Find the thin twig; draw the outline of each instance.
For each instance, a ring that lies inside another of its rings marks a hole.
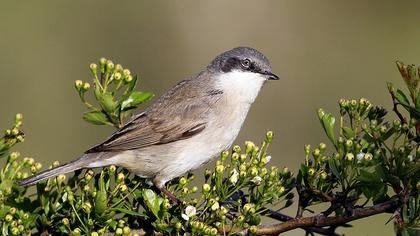
[[[355,220],[386,212],[393,211],[397,208],[397,206],[400,201],[399,199],[394,199],[370,207],[360,208],[354,209],[353,214],[348,216],[342,216],[328,217],[320,215],[316,216],[295,219],[282,223],[271,225],[262,226],[258,228],[256,234],[259,235],[277,235],[283,232],[289,231],[297,228],[308,227],[320,227],[342,225],[348,222]],[[248,230],[243,230],[239,232],[238,231],[237,235],[247,235]]]

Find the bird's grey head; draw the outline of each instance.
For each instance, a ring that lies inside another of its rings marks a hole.
[[[280,78],[273,73],[271,67],[270,63],[266,57],[262,53],[257,50],[253,48],[247,47],[238,47],[231,50],[225,52],[219,55],[212,61],[208,67],[212,71],[221,73],[238,72],[243,72],[254,73],[259,75],[267,80],[277,80]]]

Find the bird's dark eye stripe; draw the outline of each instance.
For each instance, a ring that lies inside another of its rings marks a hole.
[[[224,72],[228,72],[235,68],[237,68],[240,63],[240,60],[239,59],[235,57],[232,57],[226,60],[221,68],[222,71]]]

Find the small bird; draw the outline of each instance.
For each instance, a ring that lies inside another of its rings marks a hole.
[[[170,199],[177,202],[177,198],[165,188],[165,183],[191,170],[196,169],[210,161],[231,145],[237,136],[243,124],[251,105],[255,100],[261,88],[267,80],[276,80],[280,78],[273,73],[269,61],[264,55],[255,49],[248,47],[238,47],[218,55],[204,70],[197,75],[180,82],[167,92],[142,113],[135,115],[121,128],[114,133],[105,141],[89,149],[79,158],[70,162],[22,180],[19,184],[23,186],[31,185],[48,178],[71,172],[83,168],[92,168],[113,165],[123,167],[141,177],[151,179],[154,185]]]

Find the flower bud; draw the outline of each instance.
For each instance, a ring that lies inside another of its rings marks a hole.
[[[52,167],[58,167],[60,165],[59,161],[55,161],[52,163]]]
[[[328,175],[326,172],[322,171],[320,174],[320,178],[324,180],[327,179]]]
[[[127,189],[128,188],[127,185],[123,184],[121,185],[120,185],[119,189],[120,187],[120,191],[125,192]]]
[[[112,174],[115,173],[116,169],[116,166],[115,165],[111,165],[109,168],[109,172]]]
[[[123,229],[123,235],[129,235],[131,231],[129,227],[127,226],[126,225]]]
[[[217,211],[215,210],[219,209],[219,203],[216,201],[212,204],[211,209],[213,211]]]
[[[256,234],[257,230],[257,226],[253,225],[249,228],[249,232],[252,234]]]
[[[226,160],[229,154],[230,153],[226,150],[222,152],[221,155],[221,160],[224,161]]]
[[[88,90],[90,88],[90,84],[86,82],[85,82],[83,86],[84,91],[85,90]]]
[[[126,78],[125,76],[125,81],[128,83],[132,81],[133,79],[134,78],[130,75],[129,74]]]
[[[95,77],[97,73],[97,64],[93,63],[91,63],[89,67],[91,71],[91,72]]]
[[[65,225],[69,225],[69,219],[67,218],[63,218],[62,221],[63,224]]]
[[[74,236],[80,236],[81,234],[81,230],[79,228],[75,228],[72,233]]]
[[[371,153],[367,153],[364,155],[364,159],[367,161],[371,161],[373,159],[373,155]]]
[[[221,174],[222,174],[224,170],[224,166],[222,165],[217,165],[216,168],[216,173]]]
[[[129,69],[124,69],[123,71],[123,75],[127,77],[127,76],[131,75],[131,73]]]
[[[82,88],[83,84],[84,83],[80,80],[76,80],[75,83],[75,87],[78,91],[79,90]]]
[[[18,152],[12,152],[10,155],[10,159],[11,161],[15,161],[20,155],[20,153]]]
[[[89,202],[85,202],[82,207],[84,211],[88,214],[91,212],[92,207],[90,203]]]
[[[13,215],[16,213],[17,209],[15,207],[11,207],[9,210],[9,213]]]
[[[318,158],[320,154],[320,149],[316,148],[315,150],[314,148],[313,155],[316,159],[317,156]]]
[[[237,161],[239,158],[239,154],[235,152],[236,153],[233,153],[231,157],[232,161]]]
[[[386,126],[381,126],[379,130],[382,135],[386,133],[388,130]]]
[[[197,186],[193,186],[190,191],[192,192],[190,193],[194,193],[198,191],[198,190]]]
[[[347,153],[345,157],[347,159],[345,160],[351,161],[355,158],[354,157],[353,153]]]
[[[324,143],[320,143],[319,146],[320,151],[324,152],[326,149],[326,144]]]
[[[247,155],[245,154],[241,154],[240,156],[240,160],[241,162],[245,162],[247,158]]]
[[[308,171],[308,174],[311,176],[313,176],[315,173],[316,172],[314,168],[310,168]]]
[[[271,143],[274,135],[273,132],[274,131],[268,131],[266,134],[266,139],[268,143]]]
[[[121,73],[117,72],[114,74],[114,78],[116,81],[120,81],[122,78],[122,77]]]
[[[258,174],[258,169],[255,167],[251,167],[249,171],[249,172],[251,175],[252,176],[257,176]]]
[[[259,172],[259,175],[262,177],[264,177],[268,172],[267,168],[263,167],[265,168],[261,168]]]
[[[255,147],[255,144],[254,143],[250,141],[246,141],[245,144],[246,149],[245,150],[246,153],[251,153]]]
[[[64,182],[66,178],[66,176],[62,174],[61,174],[57,177],[57,181],[59,185],[60,184]]]
[[[393,125],[396,130],[400,130],[401,128],[401,124],[400,120],[394,120],[393,123]]]
[[[9,214],[8,213],[5,217],[5,221],[7,222],[11,222],[13,220],[13,216]]]
[[[19,235],[20,233],[19,229],[16,227],[12,227],[11,230],[11,234],[14,235]]]
[[[279,189],[279,193],[282,194],[285,192],[285,187],[283,186],[282,185]]]
[[[236,146],[233,146],[232,150],[235,154],[236,153],[240,154],[241,152],[241,147],[238,145],[234,145]]]
[[[109,71],[110,71],[114,69],[114,64],[111,60],[107,60],[106,68],[108,72]]]
[[[211,188],[209,184],[205,183],[207,184],[203,184],[202,188],[204,192],[209,192]]]
[[[124,181],[125,177],[126,176],[122,173],[119,173],[117,176],[117,182],[120,183]]]
[[[34,165],[37,171],[41,170],[42,166],[43,165],[39,162],[36,162],[38,163],[34,163],[36,164]]]

